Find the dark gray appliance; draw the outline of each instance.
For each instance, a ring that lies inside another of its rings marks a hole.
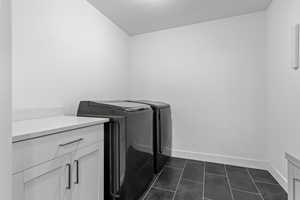
[[[154,177],[153,170],[153,153],[152,120],[153,112],[150,106],[143,104],[121,101],[103,101],[99,102],[85,101],[81,101],[79,107],[78,112],[78,116],[93,117],[101,117],[110,118],[110,122],[105,124],[104,149],[104,166],[104,183],[105,181],[104,196],[104,200],[137,200],[144,194]]]
[[[159,173],[166,163],[171,155],[172,143],[172,127],[171,108],[169,104],[163,102],[143,100],[131,100],[128,102],[133,102],[142,103],[150,106],[153,110],[153,137],[154,163],[154,167],[155,173]]]

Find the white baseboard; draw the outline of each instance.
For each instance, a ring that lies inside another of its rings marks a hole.
[[[269,165],[268,170],[277,181],[286,191],[287,193],[288,191],[288,182],[286,178],[282,175],[280,171],[275,168],[270,164]]]
[[[243,167],[261,169],[268,170],[272,175],[278,182],[286,191],[288,187],[287,180],[281,173],[270,165],[268,161],[261,160],[251,159],[240,157],[224,155],[207,153],[199,152],[195,152],[180,150],[172,150],[172,156],[181,158],[197,160],[210,162],[219,163],[230,165],[234,165]]]
[[[177,157],[190,159],[206,161],[211,162],[220,163],[230,165],[235,165],[243,167],[251,168],[264,169],[269,169],[269,167],[268,162],[261,160],[250,159],[241,157],[230,156],[226,155],[215,154],[199,152],[195,152],[179,150],[173,150],[172,152],[172,156]]]

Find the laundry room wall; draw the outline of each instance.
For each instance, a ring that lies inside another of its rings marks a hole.
[[[267,114],[268,134],[267,140],[268,144],[268,159],[270,162],[274,173],[273,174],[277,176],[283,185],[287,188],[287,162],[284,157],[285,151],[296,157],[300,158],[300,125],[299,120],[300,112],[300,108],[299,104],[300,100],[300,71],[295,71],[292,67],[292,57],[294,50],[292,47],[292,38],[293,28],[296,24],[300,24],[300,0],[288,0],[284,1],[280,0],[273,0],[267,11],[267,38],[268,42],[267,55],[268,59],[267,82],[268,87],[267,100],[268,110]]]
[[[171,104],[173,111],[174,134],[173,139],[173,155],[220,162],[258,167],[265,167],[265,92],[266,32],[264,11],[252,14],[213,21],[134,36],[131,40],[130,55],[130,98],[161,100]]]
[[[1,199],[11,199],[11,149],[11,23],[10,0],[0,0],[0,112],[0,155],[1,159],[0,172],[0,189]]]
[[[67,114],[75,113],[79,100],[88,99],[101,99],[124,98],[127,96],[128,54],[128,46],[129,38],[127,34],[120,29],[85,0],[25,0],[27,1],[12,0],[13,20],[13,107],[14,111],[26,109],[64,107]]]

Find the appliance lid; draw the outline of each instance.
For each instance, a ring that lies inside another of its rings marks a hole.
[[[145,104],[149,105],[153,107],[162,108],[166,108],[170,107],[170,105],[166,103],[158,101],[144,100],[139,100],[133,101],[135,100],[131,100],[128,102],[136,102]]]
[[[114,101],[97,101],[94,103],[98,103],[112,106],[118,109],[124,110],[130,112],[138,111],[143,110],[148,110],[152,108],[148,105],[143,104],[139,103],[124,101],[120,100],[116,100]]]

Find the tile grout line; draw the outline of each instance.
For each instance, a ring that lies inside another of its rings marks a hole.
[[[152,186],[152,189],[157,189],[163,191],[170,192],[174,193],[176,191],[172,190],[166,189],[160,187],[154,186]]]
[[[203,189],[202,194],[203,192],[202,196],[202,200],[204,200],[205,196],[205,180],[206,166],[206,162],[204,162],[204,166],[203,179]]]
[[[256,180],[257,181],[254,180],[255,183],[260,183],[272,185],[280,185],[275,183],[270,183],[262,181]]]
[[[146,200],[146,199],[152,188],[154,188],[154,185],[162,173],[165,169],[164,167],[156,176],[153,181],[153,182],[150,186],[149,188],[144,195],[142,199],[141,197],[141,200]]]
[[[186,166],[187,160],[185,160],[184,167],[182,169],[178,182],[174,193],[173,196],[172,200],[174,200],[176,196],[179,186],[183,176],[184,170]]]
[[[203,183],[199,181],[195,181],[190,179],[183,178],[181,179],[192,183],[199,184],[200,185],[201,184],[202,186]]]
[[[236,200],[235,199],[233,195],[232,188],[229,177],[227,170],[226,165],[224,165],[225,172],[228,185],[229,185],[229,189],[231,194],[232,200]]]
[[[235,188],[231,188],[233,189],[231,190],[238,191],[251,194],[260,195],[259,193],[256,193],[243,190]]]
[[[261,192],[257,186],[254,180],[254,179],[250,173],[249,169],[247,167],[246,170],[248,173],[250,177],[250,179],[251,179],[259,194],[262,199],[263,200],[264,200],[264,198],[262,194],[261,193]]]
[[[226,175],[219,174],[208,172],[205,173],[208,175],[212,175],[217,176],[226,177]]]

